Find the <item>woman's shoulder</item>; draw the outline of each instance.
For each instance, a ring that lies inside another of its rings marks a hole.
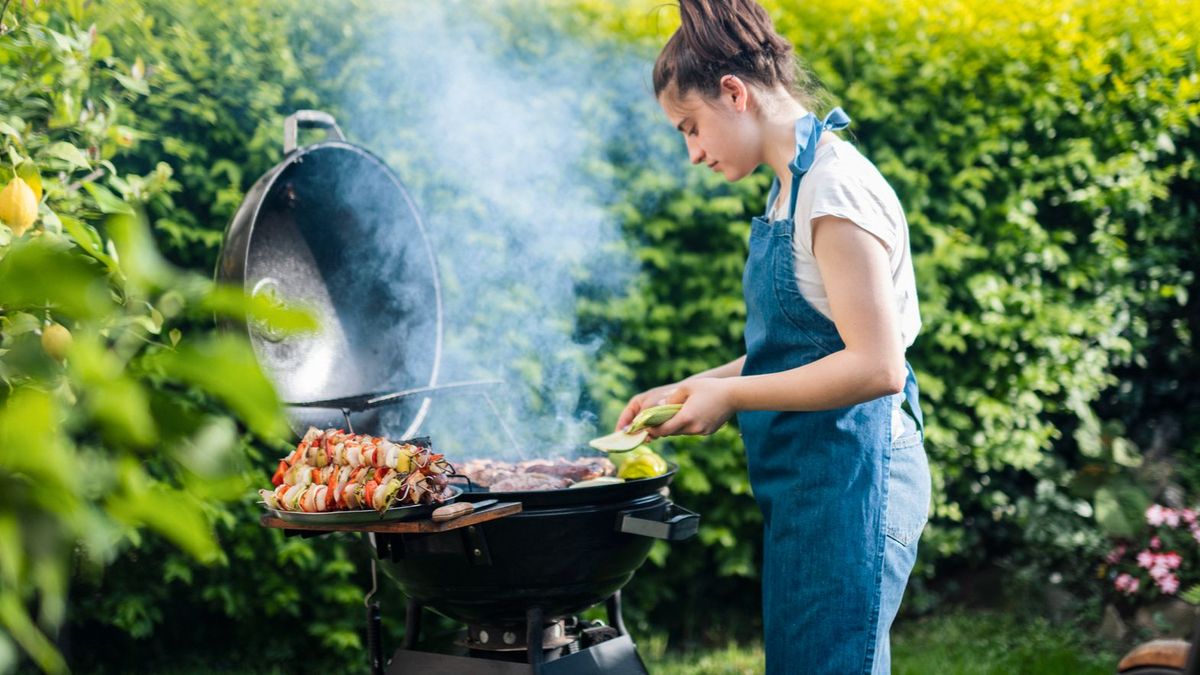
[[[857,180],[865,184],[880,181],[886,185],[886,181],[872,161],[864,155],[854,143],[846,140],[838,140],[820,148],[818,156],[811,170],[815,177],[836,180]]]
[[[881,207],[902,210],[897,196],[889,183],[872,161],[868,158],[850,141],[840,140],[821,148],[822,152],[810,171],[811,178],[809,187],[814,200],[835,199],[858,201],[865,199],[875,202]]]
[[[899,230],[906,226],[902,207],[894,191],[873,163],[850,142],[840,140],[823,147],[806,178],[808,185],[801,185],[797,212],[806,214],[808,220],[829,214],[848,219],[879,236],[890,251],[897,242]]]

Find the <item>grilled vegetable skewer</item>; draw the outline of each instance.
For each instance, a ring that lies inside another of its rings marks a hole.
[[[395,505],[440,503],[444,499],[447,483],[444,475],[452,470],[442,455],[413,444],[397,444],[380,437],[348,434],[339,429],[309,428],[294,451],[281,461],[272,479],[275,490],[260,490],[260,496],[269,508],[286,511],[318,512],[374,509],[383,512]]]

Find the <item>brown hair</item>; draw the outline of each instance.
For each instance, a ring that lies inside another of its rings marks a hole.
[[[653,72],[654,91],[656,98],[673,83],[676,87],[675,95],[682,97],[694,90],[706,98],[718,97],[720,90],[720,78],[729,73],[747,82],[770,88],[780,83],[795,96],[803,100],[808,98],[804,90],[808,78],[798,67],[791,43],[777,32],[767,11],[753,0],[679,0],[682,25],[670,38],[657,58]]]

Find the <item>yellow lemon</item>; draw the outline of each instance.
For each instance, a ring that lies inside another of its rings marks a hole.
[[[65,358],[71,347],[73,342],[72,336],[68,329],[58,323],[50,323],[42,330],[41,343],[45,352],[54,359],[61,361]]]
[[[36,221],[37,215],[38,201],[32,188],[20,177],[14,177],[0,194],[0,219],[12,229],[14,235],[20,236]]]
[[[17,176],[21,178],[32,189],[37,202],[41,201],[43,193],[43,189],[41,177],[35,164],[30,161],[24,161],[17,169]]]
[[[663,475],[669,468],[667,463],[662,457],[647,449],[622,465],[618,473],[618,477],[628,479],[648,478]]]

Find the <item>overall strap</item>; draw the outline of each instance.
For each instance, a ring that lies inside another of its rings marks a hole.
[[[767,198],[764,216],[767,220],[771,220],[772,213],[776,198],[780,190],[780,186],[778,178],[774,178],[772,181],[769,193]]]
[[[841,107],[836,107],[820,123],[811,112],[797,120],[795,128],[796,146],[795,158],[788,164],[792,175],[790,189],[790,197],[788,219],[794,218],[797,197],[800,180],[811,167],[815,158],[817,146],[822,133],[826,130],[835,131],[846,128],[851,120]]]
[[[907,377],[904,385],[902,407],[907,407],[909,413],[916,422],[919,430],[924,434],[924,420],[922,411],[918,401],[918,392],[915,374],[910,364],[906,362]]]

